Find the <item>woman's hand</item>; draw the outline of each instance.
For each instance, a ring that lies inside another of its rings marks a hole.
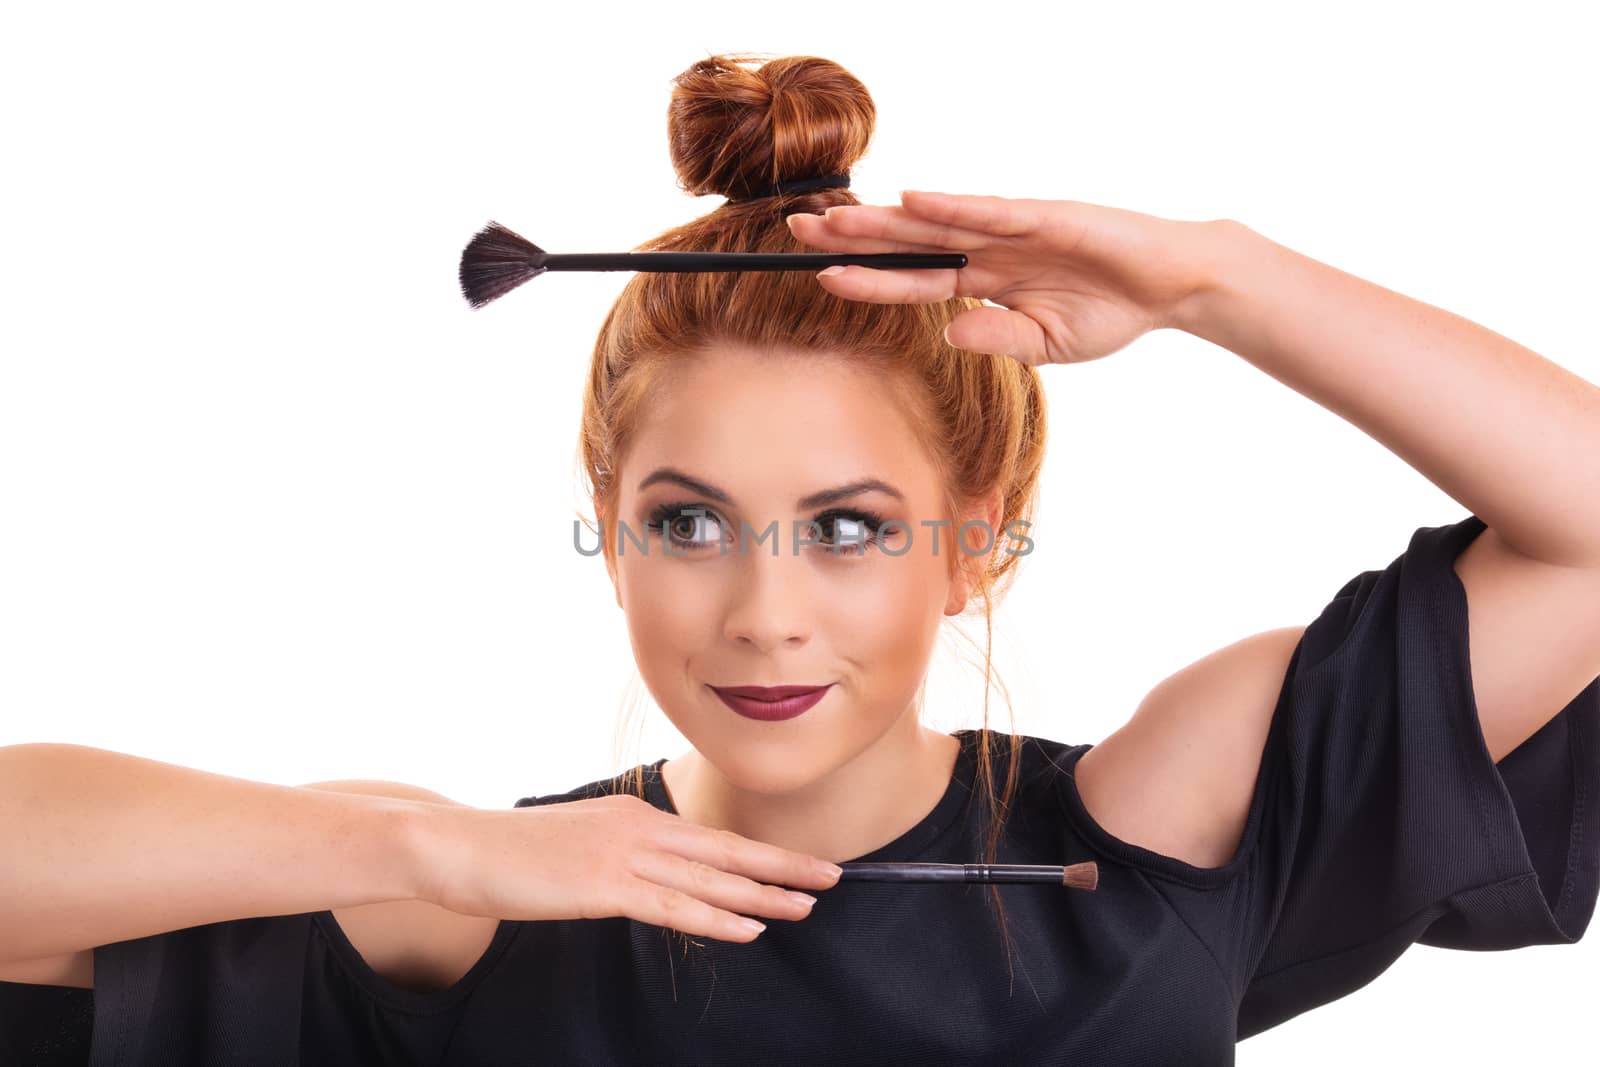
[[[1089,203],[904,191],[903,206],[847,205],[830,208],[825,215],[797,213],[786,216],[792,234],[804,243],[829,252],[966,252],[969,264],[960,270],[882,270],[854,265],[819,280],[826,290],[842,297],[876,303],[928,303],[956,296],[983,298],[1002,306],[971,309],[955,317],[944,334],[952,346],[978,352],[1009,355],[1028,365],[1087,362],[1117,352],[1148,331],[1174,326],[1183,305],[1212,285],[1214,251],[1231,223],[1178,221]]]
[[[423,836],[427,864],[421,898],[460,914],[517,920],[590,919],[623,916],[689,933],[735,942],[751,942],[761,931],[746,927],[742,914],[799,921],[811,908],[779,886],[829,889],[837,879],[818,858],[696,824],[655,807],[631,793],[504,811],[435,805]]]

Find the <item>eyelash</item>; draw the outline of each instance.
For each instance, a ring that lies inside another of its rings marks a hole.
[[[721,526],[726,527],[726,522],[716,512],[702,504],[691,502],[661,504],[651,512],[645,528],[667,538],[669,525],[676,519],[687,517],[699,520],[713,519]],[[880,543],[881,528],[887,520],[877,513],[866,510],[835,508],[820,513],[811,520],[826,528],[828,521],[842,519],[857,522],[867,528],[868,534],[858,541],[852,539],[848,544],[852,548],[859,544],[864,555],[866,549]],[[707,542],[696,543],[673,539],[674,549],[691,552],[711,549],[715,545]],[[837,547],[835,542],[821,541],[815,546],[827,550]],[[688,514],[691,508],[698,514]]]

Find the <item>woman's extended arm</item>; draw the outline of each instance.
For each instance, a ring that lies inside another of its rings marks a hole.
[[[255,782],[91,747],[46,743],[0,747],[0,948],[0,961],[34,959],[158,933],[238,918],[283,915],[417,897],[423,847],[416,814],[434,806],[422,802]]]
[[[230,920],[340,909],[383,902],[421,900],[463,916],[532,920],[626,917],[695,934],[745,943],[763,928],[746,914],[797,921],[809,914],[810,899],[783,887],[823,889],[836,885],[840,870],[817,857],[695,824],[628,793],[523,809],[486,809],[308,787],[265,784],[99,749],[67,744],[29,744],[0,750],[0,963],[60,956],[113,942]]]

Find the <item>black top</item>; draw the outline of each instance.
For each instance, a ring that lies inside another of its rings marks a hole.
[[[219,923],[97,947],[94,991],[0,983],[0,1016],[13,1043],[50,1042],[81,1062],[90,1024],[69,1022],[93,1003],[92,1064],[626,1064],[1147,1063],[1232,1064],[1235,1042],[1351,992],[1381,974],[1412,942],[1475,951],[1575,942],[1590,922],[1600,884],[1600,678],[1497,766],[1488,757],[1471,690],[1465,593],[1451,563],[1485,525],[1474,515],[1450,525],[1417,529],[1401,557],[1349,580],[1305,632],[1285,672],[1241,845],[1227,866],[1203,869],[1112,837],[1087,814],[1074,785],[1073,765],[1091,746],[1026,737],[1021,787],[997,861],[1060,864],[1096,859],[1101,877],[1096,892],[1041,885],[1001,885],[1014,952],[1009,978],[987,885],[842,882],[821,894],[809,919],[774,922],[749,945],[705,939],[670,955],[667,930],[627,919],[501,923],[484,957],[450,989],[420,994],[389,985],[363,962],[328,911]],[[859,860],[979,861],[984,815],[971,790],[978,733],[964,730],[956,774],[935,809],[899,838]],[[612,791],[609,778],[515,806],[574,801]],[[658,761],[645,767],[650,802],[670,812]],[[10,1062],[53,1062],[21,1050]]]

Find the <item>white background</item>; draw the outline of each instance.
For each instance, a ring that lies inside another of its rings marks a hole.
[[[1596,382],[1595,62],[1575,4],[1361,4],[762,5],[452,5],[91,6],[18,8],[0,35],[5,144],[0,351],[0,743],[72,741],[283,785],[354,776],[416,782],[481,807],[556,792],[687,747],[655,707],[619,755],[612,735],[635,669],[602,563],[571,549],[580,387],[597,327],[628,274],[552,274],[477,312],[458,294],[460,247],[492,217],[555,251],[619,251],[717,205],[678,191],[664,141],[670,78],[710,51],[822,54],[861,77],[879,106],[878,133],[852,184],[867,202],[895,202],[901,188],[1084,200],[1185,219],[1232,217],[1302,253],[1471,318]],[[1168,330],[1084,367],[1047,367],[1052,438],[1032,556],[1002,613],[995,655],[1024,733],[1098,742],[1167,674],[1246,633],[1311,621],[1349,576],[1390,563],[1418,527],[1458,521],[1467,510],[1363,432],[1217,346]],[[1587,1042],[1600,974],[1600,938],[1575,945],[1478,954],[1415,948],[1372,985],[1240,1045],[1240,1064],[1543,1060]],[[929,721],[949,730],[980,723],[982,675],[949,650],[934,667]],[[997,690],[990,721],[1009,722]]]

